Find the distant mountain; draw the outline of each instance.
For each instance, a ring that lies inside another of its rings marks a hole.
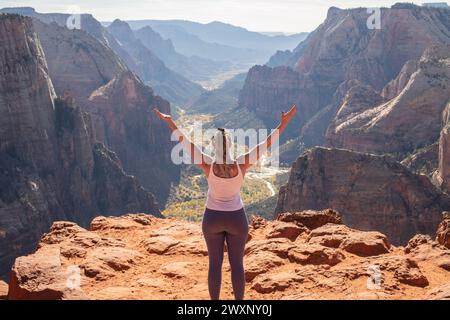
[[[278,50],[292,49],[307,37],[307,33],[301,33],[287,36],[283,35],[270,36],[256,32],[249,31],[243,28],[219,22],[213,22],[206,24],[188,21],[178,20],[138,20],[134,21],[127,21],[133,29],[139,29],[150,25],[155,31],[159,33],[166,39],[171,39],[177,51],[188,56],[195,55],[216,60],[226,60],[233,61],[237,63],[264,63],[272,54]]]
[[[205,24],[190,21],[178,20],[143,20],[139,21],[129,21],[131,28],[141,25],[146,25],[155,26],[156,30],[160,26],[176,26],[181,28],[188,33],[195,35],[205,42],[214,43],[240,48],[244,48],[267,51],[291,49],[295,48],[306,37],[307,33],[300,33],[292,35],[269,35],[251,31],[244,28],[216,21]]]
[[[173,43],[176,51],[186,56],[198,56],[206,59],[210,59],[218,61],[229,61],[238,64],[251,64],[264,62],[267,54],[253,49],[234,47],[217,43],[218,42],[212,43],[204,41],[197,36],[189,33],[179,26],[159,24],[154,24],[150,26],[166,39],[170,39]]]
[[[139,40],[171,69],[176,71],[187,78],[193,81],[205,81],[223,72],[227,71],[233,67],[233,63],[226,61],[216,61],[196,56],[192,56],[188,57],[181,54],[176,51],[171,39],[163,39],[161,35],[148,26],[146,26],[138,30],[134,30],[134,34]]]
[[[194,83],[177,73],[166,67],[163,61],[162,61],[136,37],[127,23],[118,19],[116,19],[113,23],[109,25],[107,29],[109,33],[113,35],[120,44],[122,48],[132,59],[137,68],[134,71],[160,95],[172,102],[178,104],[184,104],[193,98],[198,96],[204,91],[200,85]]]
[[[201,87],[174,71],[166,67],[165,65],[158,57],[135,38],[133,33],[126,25],[123,25],[124,29],[129,29],[123,32],[129,32],[130,38],[125,39],[130,46],[125,46],[90,14],[81,14],[81,29],[89,34],[105,45],[110,47],[123,61],[129,69],[136,73],[143,80],[154,88],[155,92],[172,102],[179,104],[186,103],[191,97],[200,95],[203,91]],[[70,14],[52,13],[38,13],[32,8],[24,7],[26,8],[17,7],[19,8],[4,8],[0,10],[3,13],[14,13],[32,17],[40,20],[45,23],[50,23],[55,22],[61,26],[66,26],[66,22]]]

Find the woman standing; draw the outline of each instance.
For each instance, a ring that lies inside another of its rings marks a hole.
[[[214,148],[214,159],[206,154],[179,131],[171,116],[162,113],[155,109],[156,115],[163,120],[176,135],[184,148],[194,160],[199,159],[196,163],[207,177],[208,187],[206,206],[202,221],[202,229],[207,246],[209,259],[208,283],[209,293],[212,300],[219,300],[222,274],[221,272],[224,252],[224,244],[226,240],[231,273],[233,290],[236,301],[244,299],[245,283],[243,260],[245,246],[248,235],[248,221],[240,194],[240,190],[243,183],[246,171],[255,164],[285,129],[297,111],[297,107],[293,106],[288,112],[282,112],[280,123],[274,132],[264,141],[245,154],[234,159],[232,154],[233,146],[231,137],[225,129],[219,127],[212,139],[212,144]]]

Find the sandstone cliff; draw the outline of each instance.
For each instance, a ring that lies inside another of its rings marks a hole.
[[[280,191],[276,212],[295,211],[309,209],[315,209],[334,208],[342,213],[343,220],[348,226],[364,230],[375,230],[385,233],[394,244],[404,244],[416,233],[433,234],[441,220],[441,212],[450,206],[450,199],[433,186],[426,176],[413,174],[400,164],[386,157],[359,153],[338,149],[314,148],[306,152],[296,160],[292,168],[288,183]]]
[[[375,231],[367,232],[352,229],[341,223],[340,214],[332,210],[285,213],[272,222],[259,218],[252,218],[250,226],[250,235],[245,252],[246,299],[442,299],[450,297],[448,278],[450,267],[450,250],[425,235],[416,235],[405,248],[393,246],[385,235]],[[8,299],[209,299],[207,284],[208,258],[200,224],[170,218],[162,219],[140,214],[116,217],[99,217],[93,220],[89,231],[69,222],[55,222],[49,233],[43,236],[35,253],[17,259],[12,269],[9,285]],[[221,299],[232,299],[231,279],[227,258],[225,256]]]
[[[255,67],[250,71],[240,96],[239,105],[253,111],[270,127],[278,119],[280,111],[295,103],[299,108],[298,121],[295,125],[297,132],[289,133],[295,136],[300,136],[299,130],[313,117],[330,104],[337,89],[344,81],[355,80],[372,87],[379,92],[398,75],[405,63],[412,60],[418,60],[426,48],[436,44],[448,44],[450,40],[449,11],[444,9],[426,8],[415,6],[398,6],[381,9],[381,29],[369,29],[366,24],[370,15],[365,8],[343,10],[331,8],[326,19],[295,51],[291,59],[295,59],[294,63],[287,62],[288,66],[268,67]],[[388,96],[394,91],[403,85],[401,80],[395,84],[391,83],[384,93]],[[325,122],[319,126],[327,126],[331,116],[321,117]],[[434,105],[436,99],[431,96],[430,105]],[[424,92],[419,89],[417,96]],[[309,140],[316,141],[324,137]],[[423,135],[431,134],[422,131]],[[285,56],[282,60],[288,61]]]
[[[450,167],[449,148],[450,144],[449,140],[450,134],[450,100],[443,112],[443,125],[442,129],[440,133],[439,144],[438,167],[436,171],[433,176],[435,183],[448,193],[450,192]]]
[[[380,103],[379,99],[366,94],[369,103],[359,110],[353,110],[344,114],[339,113],[327,132],[327,141],[329,146],[345,148],[363,152],[381,153],[392,153],[401,156],[420,148],[433,144],[439,137],[441,126],[443,110],[450,99],[450,44],[440,46],[434,46],[426,50],[420,60],[418,70],[411,75],[407,83],[397,96],[385,103]],[[401,73],[396,82],[400,84],[405,75]],[[344,99],[343,111],[349,102]]]
[[[117,154],[127,173],[135,175],[143,185],[155,195],[161,204],[165,203],[171,183],[178,180],[179,169],[171,164],[170,158],[171,144],[169,130],[161,122],[156,120],[152,109],[157,108],[166,113],[170,113],[170,107],[168,102],[154,94],[152,89],[147,86],[127,69],[113,50],[82,30],[70,30],[55,23],[46,24],[34,18],[33,23],[36,29],[48,62],[49,74],[54,84],[57,95],[62,95],[68,90],[83,110],[94,116],[93,133],[96,139]]]
[[[92,115],[96,139],[104,144],[116,153],[127,173],[136,176],[141,184],[158,198],[162,204],[166,201],[171,184],[179,179],[179,167],[174,165],[170,157],[172,145],[170,139],[171,135],[169,130],[165,124],[156,118],[152,108],[157,108],[162,112],[170,114],[170,106],[168,102],[153,93],[152,89],[147,86],[130,71],[126,71],[113,78],[110,82],[94,91],[89,98],[87,109]]]
[[[125,174],[115,154],[94,141],[89,115],[82,112],[75,106],[71,97],[56,98],[44,54],[30,18],[14,15],[0,15],[0,46],[2,50],[0,56],[0,117],[0,274],[4,274],[16,256],[32,251],[41,235],[46,231],[53,221],[64,219],[87,225],[93,217],[102,213],[115,215],[127,212],[145,212],[160,215],[152,195],[143,189],[134,178]]]
[[[32,20],[48,62],[49,74],[54,84],[56,93],[61,96],[68,90],[76,99],[78,104],[84,107],[91,93],[98,88],[104,85],[116,76],[127,69],[126,67],[110,47],[106,46],[88,33],[82,30],[70,30],[55,23],[47,24],[37,19]]]

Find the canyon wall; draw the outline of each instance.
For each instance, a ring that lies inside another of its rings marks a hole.
[[[395,79],[407,61],[419,59],[426,48],[433,45],[448,44],[450,40],[450,10],[398,4],[390,8],[381,8],[381,29],[369,29],[366,23],[370,15],[365,8],[342,10],[334,7],[329,10],[326,20],[299,45],[290,58],[286,57],[286,51],[279,59],[286,62],[287,66],[266,67],[255,66],[249,72],[239,100],[240,107],[254,111],[256,116],[264,120],[267,126],[271,126],[278,121],[280,112],[295,103],[299,107],[298,118],[288,133],[286,138],[304,135],[312,137],[305,140],[307,146],[314,146],[314,142],[323,140],[324,133],[309,132],[301,129],[312,119],[316,124],[308,126],[312,130],[318,125],[326,127],[333,118],[334,109],[329,116],[321,116],[323,123],[318,123],[316,115],[322,112],[329,112],[325,108],[331,104],[336,91],[341,84],[347,81],[356,80],[363,85],[371,86],[374,90],[380,92],[391,81]],[[394,84],[390,84],[392,92]],[[389,95],[387,88],[385,94]],[[317,134],[323,136],[313,137]]]
[[[44,53],[33,26],[32,19],[16,15],[0,15],[0,44],[1,50],[0,61],[0,144],[0,274],[7,272],[15,257],[33,250],[42,233],[46,232],[54,220],[71,220],[86,226],[97,214],[117,215],[126,212],[145,212],[161,216],[152,195],[141,187],[135,178],[125,174],[116,155],[94,140],[90,116],[77,107],[70,96],[57,98],[49,75]]]
[[[426,176],[413,174],[402,165],[388,157],[365,154],[339,149],[315,148],[307,151],[295,161],[292,167],[288,183],[280,189],[276,213],[311,209],[318,210],[328,208],[334,208],[342,214],[343,221],[351,227],[366,230],[375,230],[386,233],[394,244],[403,244],[417,233],[434,234],[441,219],[441,212],[448,209],[450,205],[450,198],[438,190]]]

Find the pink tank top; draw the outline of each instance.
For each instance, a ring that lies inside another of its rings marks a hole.
[[[213,210],[222,211],[234,211],[243,208],[243,203],[239,193],[244,180],[244,177],[238,164],[238,173],[235,177],[229,178],[224,178],[216,176],[213,169],[213,164],[211,164],[209,174],[207,179],[208,185],[208,189],[206,207]]]

